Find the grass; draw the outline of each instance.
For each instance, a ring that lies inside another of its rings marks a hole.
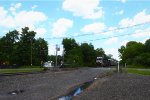
[[[142,69],[130,68],[125,69],[127,70],[127,72],[135,74],[148,75],[150,75],[150,69]]]
[[[137,65],[127,65],[127,68],[142,68],[146,69],[150,68],[149,66]]]
[[[23,73],[36,72],[43,71],[45,69],[43,68],[20,68],[16,69],[0,69],[0,74],[10,74],[19,73]]]
[[[17,68],[41,68],[41,66],[20,66]]]

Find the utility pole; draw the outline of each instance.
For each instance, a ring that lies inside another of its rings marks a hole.
[[[63,47],[63,56],[62,54],[63,58],[63,64],[64,62],[64,53],[65,55],[64,51],[65,52]]]
[[[31,58],[30,61],[31,59],[31,67],[32,65],[32,39],[30,40],[31,44],[31,48],[30,46],[31,50],[31,56],[30,54]]]
[[[58,45],[56,43],[56,68],[57,66],[57,52],[58,46],[57,48]]]
[[[119,71],[119,66],[120,68],[119,64],[119,60],[118,63],[118,73]]]

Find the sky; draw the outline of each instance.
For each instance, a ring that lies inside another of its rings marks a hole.
[[[146,40],[150,38],[150,5],[149,7],[150,1],[148,0],[0,0],[0,37],[4,36],[6,33],[15,29],[21,32],[21,28],[28,26],[31,30],[37,32],[36,38],[40,37],[45,39],[48,43],[49,49],[49,55],[55,55],[55,49],[56,43],[60,47],[60,51],[57,53],[61,55],[63,50],[62,41],[63,38],[74,38],[78,44],[85,43],[92,43],[95,49],[98,48],[103,48],[106,54],[112,54],[114,58],[119,59],[118,54],[118,48],[130,41],[135,41],[145,43]]]

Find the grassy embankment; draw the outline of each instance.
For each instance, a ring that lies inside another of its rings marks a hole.
[[[133,65],[131,66],[127,66],[129,67],[124,69],[129,73],[137,74],[146,75],[150,75],[150,67],[146,66]]]
[[[0,74],[9,74],[20,73],[24,73],[37,72],[42,71],[45,69],[43,68],[42,68],[34,66],[21,66],[23,67],[12,69],[0,69]]]

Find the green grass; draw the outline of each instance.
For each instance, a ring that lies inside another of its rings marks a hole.
[[[140,68],[149,69],[150,67],[149,66],[137,65],[127,65],[127,68]]]
[[[43,71],[45,69],[43,68],[21,68],[17,69],[0,69],[0,74],[8,74],[19,73],[23,73],[34,72]]]
[[[127,72],[135,74],[148,75],[150,75],[150,69],[140,69],[130,68],[125,69],[127,70]]]
[[[41,68],[41,66],[20,66],[17,68]]]

